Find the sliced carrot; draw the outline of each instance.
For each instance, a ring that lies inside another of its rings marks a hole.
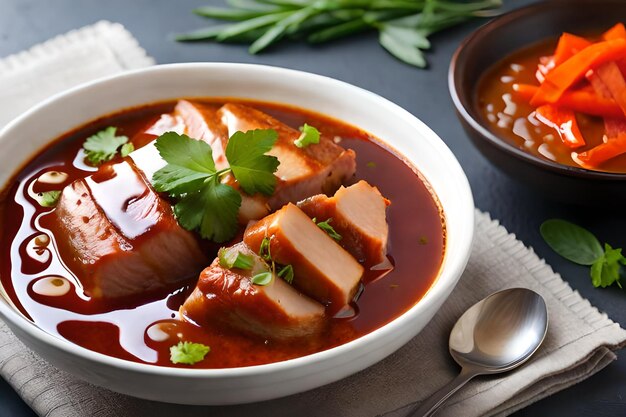
[[[559,39],[553,56],[544,56],[540,57],[537,71],[535,75],[540,84],[545,80],[545,76],[553,69],[557,66],[561,64],[574,55],[593,43],[581,37],[565,32]]]
[[[621,109],[613,99],[609,98],[604,98],[593,92],[585,89],[580,90],[570,91],[563,94],[556,104],[562,107],[586,114],[603,117],[622,117],[623,113]],[[514,84],[513,89],[517,96],[529,102],[540,87],[527,84]],[[539,102],[539,106],[547,103],[545,102]]]
[[[521,98],[528,101],[532,98],[539,88],[539,87],[534,85],[526,84],[515,83],[512,87],[514,92]]]
[[[607,40],[622,39],[626,39],[626,28],[623,23],[617,23],[617,24],[608,30],[602,35],[602,39]]]
[[[611,99],[612,101],[612,96],[610,91],[608,88],[600,78],[595,71],[589,71],[586,75],[587,80],[589,81],[596,94],[605,99]]]
[[[560,36],[553,58],[553,64],[555,67],[563,63],[570,58],[592,44],[593,43],[581,37],[565,32]]]
[[[626,133],[626,120],[622,111],[622,115],[604,115],[605,134],[609,138],[613,138],[617,136],[621,133]],[[608,99],[612,100],[612,95],[611,91],[595,71],[589,71],[586,77],[590,81],[591,86],[598,96],[603,97],[603,99]]]
[[[616,137],[585,152],[579,154],[573,159],[579,161],[584,167],[593,168],[600,166],[603,163],[619,155],[626,153],[626,134],[622,133]]]
[[[595,71],[598,77],[604,84],[610,93],[612,97],[620,107],[626,117],[626,82],[619,68],[615,62],[608,62],[598,67]]]
[[[596,43],[584,49],[564,62],[549,72],[544,82],[531,100],[531,105],[537,105],[541,102],[556,103],[563,93],[576,82],[585,76],[588,70],[607,62],[622,58],[626,56],[626,39],[617,39],[614,40]]]
[[[602,39],[607,40],[622,39],[626,39],[626,28],[623,23],[618,23],[602,35]],[[626,75],[626,58],[622,58],[616,62],[622,74]]]
[[[536,119],[550,127],[555,129],[559,135],[563,143],[570,148],[576,148],[585,145],[585,141],[581,132],[580,131],[574,112],[571,110],[563,108],[550,104],[546,104],[536,108]]]

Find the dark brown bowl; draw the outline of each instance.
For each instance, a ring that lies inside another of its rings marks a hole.
[[[535,4],[515,10],[494,19],[477,30],[462,42],[452,59],[449,71],[449,89],[462,125],[479,151],[496,166],[512,177],[525,183],[549,197],[563,202],[588,205],[626,203],[626,174],[601,172],[559,164],[527,153],[502,139],[488,128],[477,107],[475,97],[477,84],[482,74],[492,65],[516,50],[545,39],[556,38],[563,32],[582,33],[604,30],[619,22],[626,22],[626,0],[553,0]]]

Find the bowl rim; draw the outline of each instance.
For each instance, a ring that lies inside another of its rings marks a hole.
[[[297,368],[331,362],[332,358],[342,356],[371,342],[393,336],[396,327],[408,324],[418,313],[429,305],[436,304],[443,296],[442,304],[454,288],[466,266],[469,259],[474,233],[474,202],[469,182],[456,157],[439,136],[422,121],[400,106],[381,96],[352,84],[322,75],[296,70],[266,65],[237,63],[182,63],[157,65],[116,74],[85,83],[57,94],[39,103],[13,120],[0,130],[0,140],[16,125],[20,124],[37,114],[40,110],[70,96],[82,95],[97,87],[117,82],[122,79],[155,72],[163,72],[190,69],[236,69],[253,71],[265,71],[273,74],[279,79],[284,76],[304,82],[316,82],[352,90],[356,96],[361,95],[372,99],[417,127],[423,132],[437,139],[429,143],[449,160],[460,174],[456,183],[464,189],[465,195],[460,196],[459,202],[464,202],[467,207],[463,210],[464,238],[458,238],[458,253],[464,256],[448,257],[447,245],[439,272],[428,290],[420,300],[399,316],[382,326],[356,339],[335,347],[308,355],[274,363],[242,367],[213,369],[168,367],[136,362],[102,354],[82,347],[47,332],[25,317],[5,300],[0,300],[0,317],[35,339],[66,353],[93,362],[115,368],[144,374],[197,379],[211,379],[234,378],[274,374]],[[447,285],[440,285],[444,264],[448,269],[451,282]]]
[[[473,117],[470,110],[465,106],[464,101],[468,102],[468,107],[472,108],[474,99],[472,90],[472,97],[467,98],[462,87],[456,80],[464,70],[463,60],[469,60],[467,49],[472,47],[477,48],[486,36],[493,31],[514,21],[522,20],[537,14],[562,7],[564,3],[568,3],[571,0],[549,0],[528,5],[505,13],[493,19],[481,26],[465,38],[457,48],[452,56],[448,73],[448,88],[456,110],[468,126],[476,132],[483,141],[500,150],[536,167],[548,170],[557,174],[595,180],[621,181],[626,179],[626,173],[622,173],[599,171],[561,164],[535,156],[522,150],[503,139],[486,127],[481,119]],[[577,7],[592,6],[602,3],[624,5],[623,0],[578,0]],[[481,71],[481,76],[492,67],[490,66]]]

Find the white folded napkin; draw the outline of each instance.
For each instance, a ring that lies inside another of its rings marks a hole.
[[[423,400],[454,377],[459,370],[447,352],[448,335],[454,323],[467,308],[490,293],[509,287],[528,287],[545,297],[549,311],[549,330],[544,344],[528,363],[516,371],[498,376],[476,378],[448,401],[437,416],[503,416],[593,375],[616,358],[614,351],[626,345],[626,332],[575,292],[537,256],[486,214],[476,211],[476,237],[468,266],[454,292],[428,326],[415,338],[393,355],[366,370],[338,382],[301,394],[256,404],[222,407],[197,407],[166,404],[137,399],[93,386],[55,368],[30,351],[0,321],[0,374],[38,414],[53,417],[67,416],[138,417],[223,415],[228,416],[291,416],[295,415],[363,417],[374,416],[404,416],[414,402]],[[29,51],[0,60],[0,125],[43,98],[84,81],[153,63],[128,32],[118,24],[101,22],[36,46]]]
[[[136,40],[122,25],[103,21],[92,25],[54,38],[20,53],[6,57],[0,61],[0,96],[6,101],[0,105],[0,127],[33,105],[52,95],[84,82],[130,69],[145,67],[155,63],[138,44]]]

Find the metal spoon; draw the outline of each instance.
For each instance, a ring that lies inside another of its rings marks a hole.
[[[541,344],[547,331],[548,321],[546,303],[540,295],[531,290],[522,288],[514,288],[497,292],[476,303],[461,316],[452,329],[449,340],[449,351],[454,359],[462,368],[460,374],[445,386],[411,410],[407,416],[432,416],[447,399],[474,377],[479,375],[500,373],[514,369],[529,359]]]

